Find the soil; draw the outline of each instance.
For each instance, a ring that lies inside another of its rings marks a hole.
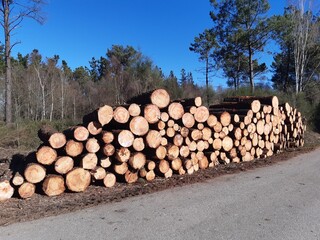
[[[319,134],[309,132],[306,136],[306,143],[305,147],[297,149],[292,149],[265,159],[260,159],[248,162],[235,163],[231,163],[227,165],[219,165],[216,167],[198,171],[191,175],[182,175],[184,176],[174,175],[172,178],[166,179],[158,177],[150,183],[142,179],[133,184],[118,183],[112,188],[107,188],[98,185],[89,187],[84,193],[75,193],[67,192],[59,196],[51,197],[38,193],[33,196],[29,199],[21,199],[16,196],[6,201],[0,203],[0,226],[3,226],[18,222],[28,221],[45,217],[57,215],[74,211],[102,204],[114,202],[118,202],[128,197],[156,192],[171,188],[184,186],[190,184],[204,182],[222,175],[229,174],[233,174],[275,164],[275,163],[288,160],[297,155],[311,151],[320,146],[320,139]],[[10,179],[12,172],[11,167],[13,162],[21,160],[26,155],[16,154],[9,158],[0,158],[0,179]]]

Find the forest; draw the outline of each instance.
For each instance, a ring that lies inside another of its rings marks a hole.
[[[198,34],[190,44],[190,48],[185,50],[194,52],[203,63],[205,80],[203,83],[195,82],[191,73],[183,69],[177,73],[171,71],[168,77],[163,73],[160,66],[155,65],[152,59],[132,46],[113,45],[99,58],[88,59],[88,66],[79,66],[74,69],[69,68],[67,59],[60,59],[59,53],[53,56],[43,56],[37,48],[25,55],[11,56],[11,50],[15,43],[10,42],[10,35],[26,16],[31,13],[28,17],[40,22],[38,14],[43,1],[29,0],[29,6],[22,8],[18,1],[3,0],[0,9],[0,19],[4,34],[0,50],[0,118],[4,129],[10,124],[16,127],[29,122],[66,122],[71,125],[79,122],[85,114],[104,104],[117,105],[123,104],[131,97],[156,88],[166,88],[173,98],[184,98],[202,96],[206,105],[219,102],[224,96],[245,95],[276,95],[301,110],[311,126],[316,129],[320,118],[320,28],[319,7],[310,0],[296,0],[287,5],[282,15],[269,16],[270,5],[267,0],[250,1],[246,0],[210,0],[211,7],[208,11],[212,21],[211,27]],[[211,73],[220,71],[229,88],[214,89],[209,82],[214,82]],[[270,54],[266,49],[267,44],[276,45],[277,52],[272,52],[273,62],[270,69],[266,64],[263,55]],[[270,78],[266,77],[267,72],[272,73]],[[18,12],[14,15],[13,9]]]

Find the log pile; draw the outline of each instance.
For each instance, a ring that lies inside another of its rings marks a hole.
[[[39,129],[39,137],[43,142],[36,152],[34,161],[27,164],[21,173],[15,173],[10,182],[4,182],[0,183],[0,199],[6,199],[13,195],[13,187],[21,198],[30,198],[39,188],[48,196],[59,195],[66,191],[79,192],[85,191],[88,186],[93,183],[111,187],[117,182],[135,183],[141,177],[151,182],[156,176],[168,178],[175,174],[191,174],[201,169],[234,162],[250,161],[254,159],[267,157],[291,147],[303,147],[305,126],[302,120],[301,113],[287,103],[280,105],[276,96],[266,97],[250,97],[246,96],[225,98],[223,103],[204,107],[200,97],[172,101],[167,91],[163,89],[158,89],[130,99],[126,105],[114,106],[105,105],[85,116],[81,125],[70,128],[62,132],[58,132],[48,128]]]

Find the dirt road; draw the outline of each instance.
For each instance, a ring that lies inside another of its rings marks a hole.
[[[255,239],[291,239],[320,239],[320,149],[314,151],[274,165],[231,175],[226,175],[200,183],[171,189],[151,194],[128,198],[120,202],[108,204],[54,217],[50,217],[28,222],[13,224],[6,227],[0,227],[0,239],[4,240],[8,239],[44,239],[48,240],[59,239],[175,239]]]

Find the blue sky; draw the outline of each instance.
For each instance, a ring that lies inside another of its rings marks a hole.
[[[43,8],[46,18],[45,24],[41,25],[29,19],[25,19],[21,27],[16,32],[12,39],[22,42],[14,47],[12,55],[15,56],[19,52],[24,55],[37,48],[44,57],[51,57],[56,54],[62,59],[67,61],[68,65],[73,69],[80,66],[88,66],[92,57],[98,58],[105,55],[106,51],[116,44],[132,46],[153,60],[154,64],[161,68],[167,76],[172,69],[179,79],[182,68],[193,74],[195,82],[203,85],[204,75],[199,71],[204,65],[198,61],[198,55],[188,50],[195,37],[205,29],[211,27],[211,20],[208,12],[212,9],[208,0],[130,0],[47,0],[47,5]],[[270,14],[282,14],[286,0],[270,0]],[[210,80],[214,87],[225,86],[225,81],[216,76]],[[273,56],[264,56],[265,61],[270,64]],[[267,49],[273,51],[275,47],[271,44]]]

